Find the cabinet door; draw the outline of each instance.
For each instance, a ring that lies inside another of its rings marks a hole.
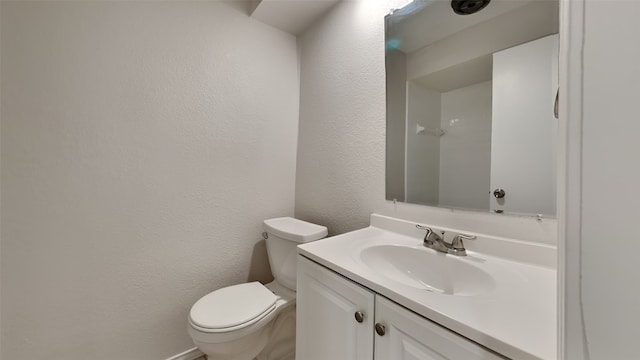
[[[380,296],[376,296],[376,324],[384,325],[384,335],[376,335],[375,342],[375,360],[442,360],[446,359],[457,360],[491,360],[506,359],[461,336],[446,329]]]
[[[296,360],[373,360],[373,325],[374,293],[318,265],[299,255],[298,260],[297,291]],[[356,312],[362,313],[362,318],[356,319]]]

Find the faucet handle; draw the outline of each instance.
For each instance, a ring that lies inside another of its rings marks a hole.
[[[449,249],[448,253],[451,254],[459,256],[467,256],[465,247],[464,249],[463,239],[467,240],[471,240],[476,238],[476,236],[472,235],[462,234],[458,234],[456,235],[455,235],[449,248]]]
[[[462,240],[471,240],[476,239],[476,235],[472,235],[464,234],[460,233],[460,234],[455,235],[452,241],[451,246],[452,248],[457,249],[464,249],[464,245]]]
[[[476,236],[474,235],[472,235],[460,233],[455,236],[465,240],[472,240],[476,239]]]
[[[431,243],[442,241],[442,238],[435,232],[429,227],[423,226],[418,224],[417,223],[416,228],[422,230],[426,230],[426,233],[423,241],[424,243],[433,244]]]

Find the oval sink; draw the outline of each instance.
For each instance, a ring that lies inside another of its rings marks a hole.
[[[395,245],[378,245],[365,248],[360,254],[360,258],[371,270],[388,279],[412,287],[436,293],[459,296],[471,296],[485,294],[495,289],[495,281],[489,273],[465,260],[420,247],[411,247]]]

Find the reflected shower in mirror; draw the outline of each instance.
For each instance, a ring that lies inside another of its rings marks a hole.
[[[386,199],[440,207],[468,209],[500,213],[531,214],[554,217],[556,210],[556,134],[558,123],[554,116],[554,105],[558,84],[558,2],[543,0],[491,0],[480,11],[465,15],[455,14],[452,1],[430,0],[416,0],[400,9],[394,10],[385,18],[387,97]]]

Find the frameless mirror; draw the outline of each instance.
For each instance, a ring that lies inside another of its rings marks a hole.
[[[385,19],[387,98],[386,199],[441,207],[523,214],[540,214],[554,218],[556,211],[556,144],[557,120],[553,114],[558,86],[558,2],[545,0],[491,0],[482,10],[466,15],[456,14],[452,7],[466,1],[416,0],[401,8],[392,11]],[[467,9],[475,10],[488,1],[467,0]]]

